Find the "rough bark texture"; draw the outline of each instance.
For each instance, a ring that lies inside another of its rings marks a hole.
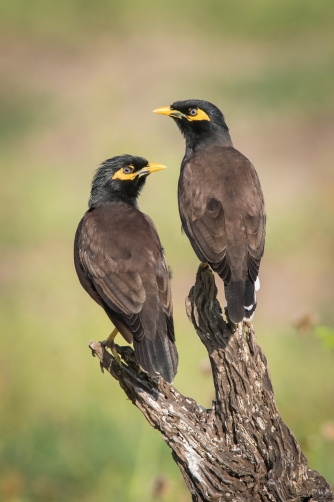
[[[283,422],[277,409],[265,356],[257,344],[253,327],[247,328],[243,336],[236,331],[233,335],[221,315],[221,309],[216,297],[217,290],[212,272],[207,268],[200,265],[195,284],[186,301],[187,314],[209,354],[216,394],[212,409],[204,409],[192,399],[183,396],[176,389],[159,378],[153,379],[138,369],[131,347],[116,347],[125,364],[120,365],[99,343],[91,342],[90,347],[100,360],[100,364],[116,379],[129,398],[142,412],[150,424],[161,432],[163,438],[172,450],[173,457],[180,469],[194,501],[274,501],[334,501],[334,496],[329,485],[321,475],[307,467],[307,461],[291,431]]]

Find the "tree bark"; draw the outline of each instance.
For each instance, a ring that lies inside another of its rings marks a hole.
[[[152,378],[140,370],[130,347],[116,347],[124,363],[120,366],[110,353],[98,342],[89,343],[94,355],[98,356],[102,368],[106,369],[118,382],[132,403],[140,409],[152,427],[158,429],[171,449],[173,458],[180,469],[194,501],[229,501],[234,502],[267,501],[275,502],[300,501],[334,502],[334,495],[328,483],[318,472],[309,469],[305,458],[293,434],[281,419],[275,401],[269,372],[265,355],[257,344],[253,327],[245,327],[243,337],[238,332],[232,333],[222,316],[221,308],[216,297],[217,293],[214,277],[209,268],[201,265],[198,271],[195,284],[192,288],[186,301],[187,314],[209,354],[216,396],[211,409],[204,409],[193,400],[182,395],[171,385],[159,378]]]

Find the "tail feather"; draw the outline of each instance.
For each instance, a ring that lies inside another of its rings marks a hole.
[[[247,279],[245,283],[245,288],[244,303],[244,307],[246,308],[252,306],[254,303],[255,297],[254,299],[255,292],[254,283],[249,279]]]
[[[244,305],[245,309],[244,318],[247,320],[251,320],[257,305],[256,298],[255,290],[256,288],[256,283],[254,283],[249,279],[246,280],[245,290],[245,294]]]
[[[133,340],[135,355],[137,361],[144,370],[152,376],[156,376],[156,372],[155,372],[146,347],[146,342],[145,338],[139,341]]]
[[[228,314],[229,318],[233,323],[237,324],[243,320],[244,316],[244,311],[245,281],[232,281],[228,285],[224,283],[225,289],[225,296],[227,304]]]
[[[248,277],[245,281],[231,281],[227,286],[225,283],[225,296],[227,304],[228,315],[232,322],[236,324],[240,322],[244,319],[251,319],[257,306],[256,300],[255,287],[256,283],[253,283]]]
[[[148,339],[148,337],[144,337],[141,341],[134,340],[134,346],[136,358],[142,368],[152,376],[161,375],[164,380],[169,383],[172,383],[176,375],[178,363],[178,354],[175,344],[168,337],[166,333],[162,334],[162,337],[159,333],[153,340]]]

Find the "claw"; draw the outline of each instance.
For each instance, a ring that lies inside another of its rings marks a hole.
[[[119,365],[120,366],[122,366],[122,362],[120,357],[114,344],[113,345],[110,349],[116,361]]]
[[[101,341],[99,342],[104,349],[105,349],[109,348],[112,354],[112,355],[118,364],[121,366],[122,364],[121,358],[118,353],[115,345],[114,342],[108,339],[107,340]]]
[[[99,343],[105,348],[109,348],[110,349],[113,356],[117,363],[121,366],[122,362],[120,357],[115,346],[114,340],[118,332],[117,328],[116,327],[108,337],[107,339]]]

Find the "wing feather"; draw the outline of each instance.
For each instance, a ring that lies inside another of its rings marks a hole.
[[[187,222],[196,245],[205,259],[220,276],[224,280],[228,280],[231,274],[230,267],[226,258],[226,252],[227,240],[226,236],[224,212],[222,204],[216,198],[211,198],[207,203],[205,210],[201,217],[194,218]]]
[[[142,310],[146,298],[146,294],[142,279],[137,271],[133,269],[131,261],[131,253],[124,252],[125,259],[115,261],[111,255],[113,248],[110,244],[107,233],[102,231],[96,232],[95,226],[87,224],[84,218],[81,229],[79,247],[79,260],[85,272],[105,305],[107,313],[110,308],[111,313],[130,329],[134,337],[139,340],[143,337],[144,333],[139,314]]]
[[[251,215],[247,213],[243,215],[243,219],[247,238],[248,249],[248,253],[247,257],[248,261],[248,272],[252,282],[255,282],[259,272],[260,262],[264,252],[265,234],[265,230],[266,218],[263,211],[261,211],[255,215]]]
[[[81,283],[86,290],[104,309],[111,320],[126,340],[131,343],[133,340],[136,357],[143,369],[152,375],[160,374],[166,381],[172,382],[177,371],[178,357],[175,343],[171,292],[168,267],[157,232],[152,221],[135,208],[124,204],[120,212],[119,204],[113,206],[101,207],[87,212],[78,227],[75,242],[75,259],[76,267]],[[121,227],[123,232],[117,232]]]
[[[167,324],[167,334],[169,338],[172,342],[175,342],[174,324],[173,320],[172,311],[173,313],[172,299],[170,281],[169,277],[170,273],[166,259],[164,254],[162,264],[161,273],[157,274],[156,278],[158,289],[159,298],[164,310],[165,316],[165,321]]]

